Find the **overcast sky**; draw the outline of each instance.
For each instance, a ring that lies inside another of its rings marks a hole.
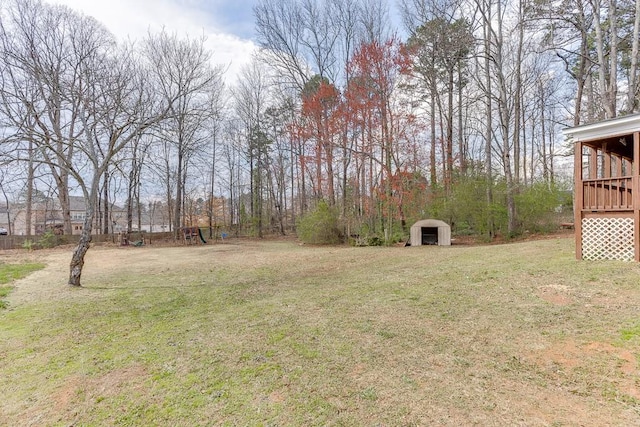
[[[95,18],[102,23],[121,40],[128,38],[135,40],[143,38],[149,30],[153,32],[158,31],[164,26],[168,31],[174,31],[181,35],[199,36],[204,33],[208,38],[208,46],[213,52],[213,61],[217,64],[229,65],[227,82],[231,82],[242,66],[249,61],[255,45],[251,40],[254,33],[253,6],[257,0],[83,0],[46,0],[50,3],[63,4],[73,9]]]

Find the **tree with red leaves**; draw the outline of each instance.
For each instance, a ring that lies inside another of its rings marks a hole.
[[[340,128],[337,123],[340,100],[340,95],[336,87],[325,78],[316,75],[305,85],[302,95],[302,116],[306,121],[307,137],[315,142],[315,163],[316,181],[314,187],[315,196],[319,199],[326,199],[331,206],[336,204],[333,165],[333,156],[334,140]],[[323,166],[326,170],[326,191],[323,186]]]
[[[369,158],[369,185],[371,186],[370,197],[375,193],[374,188],[383,189],[385,204],[383,216],[384,220],[385,240],[389,241],[393,224],[394,212],[399,206],[393,206],[392,183],[393,169],[399,168],[394,162],[394,154],[397,150],[398,136],[394,125],[398,119],[393,105],[401,78],[401,71],[408,66],[402,43],[395,36],[382,43],[375,41],[360,45],[348,65],[351,77],[346,92],[346,102],[350,111],[349,118],[353,121],[353,125],[360,128],[362,132],[360,149],[361,159]],[[377,178],[376,183],[373,179],[374,174]]]

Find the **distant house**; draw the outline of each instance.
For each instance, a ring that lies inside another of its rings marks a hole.
[[[143,208],[138,222],[137,210],[133,214],[132,231],[155,232],[165,232],[169,231],[170,225],[170,219],[166,207],[163,203],[155,201],[148,204],[148,206],[143,206]],[[140,227],[137,226],[140,221]]]
[[[10,218],[11,226],[5,226],[5,228],[10,229],[12,234],[17,235],[40,235],[50,230],[58,233],[62,233],[64,223],[62,210],[59,202],[57,198],[47,198],[32,204],[31,219],[31,233],[27,233],[27,216],[25,204],[14,204],[9,206],[9,215],[4,215],[0,214],[0,227],[3,226],[2,216]],[[70,196],[70,214],[72,234],[76,235],[82,233],[86,212],[86,205],[84,197],[74,196]],[[126,229],[126,210],[116,205],[111,205],[109,214],[110,218],[110,232],[117,233]],[[95,234],[100,234],[102,230],[94,225],[92,232]]]
[[[7,230],[13,230],[10,226],[11,221],[10,220],[10,212],[7,208],[6,206],[1,206],[0,209],[0,228],[3,228]]]
[[[27,234],[26,207],[24,203],[11,204],[8,209],[0,207],[0,226],[9,229],[13,235],[40,235],[50,230],[55,232],[62,233],[64,224],[62,211],[58,198],[44,197],[32,203],[31,220],[31,232]],[[171,219],[166,203],[159,201],[153,201],[141,204],[139,216],[137,207],[132,211],[132,232],[167,232],[171,230]],[[85,198],[77,196],[70,196],[70,215],[72,234],[77,235],[83,231],[86,212]],[[185,225],[205,227],[209,225],[209,211],[205,203],[199,203],[183,210],[183,218]],[[112,203],[109,207],[109,233],[116,234],[127,230],[127,209]],[[212,220],[214,227],[225,223],[227,200],[221,196],[213,199],[213,214]],[[92,234],[101,234],[104,227],[100,227],[100,219],[97,213],[95,219]]]

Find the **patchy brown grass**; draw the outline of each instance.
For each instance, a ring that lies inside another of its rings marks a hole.
[[[65,286],[70,250],[41,252],[38,256],[49,266],[15,283],[8,310],[0,314],[0,388],[4,393],[0,424],[17,425],[636,425],[640,424],[640,389],[638,359],[640,352],[640,307],[639,266],[632,263],[575,261],[570,237],[502,245],[398,248],[308,247],[292,241],[241,241],[194,247],[94,248],[89,252],[81,290]]]

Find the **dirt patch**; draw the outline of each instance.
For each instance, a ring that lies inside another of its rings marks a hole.
[[[593,342],[585,344],[578,344],[572,340],[567,340],[546,349],[534,355],[534,360],[539,364],[543,365],[551,363],[570,369],[580,366],[582,359],[597,356],[602,356],[617,364],[621,373],[627,375],[635,375],[638,371],[638,365],[636,357],[631,351],[605,343],[599,342]]]
[[[597,342],[592,342],[584,344],[579,344],[572,340],[567,340],[535,353],[531,357],[534,363],[538,365],[554,376],[559,377],[564,375],[563,371],[583,370],[589,365],[599,365],[604,372],[609,374],[600,380],[609,381],[613,383],[621,395],[625,395],[640,400],[640,389],[637,384],[638,368],[637,356],[629,350],[617,347],[607,343]],[[597,374],[590,381],[598,381]]]
[[[144,368],[138,365],[113,370],[101,376],[93,377],[78,375],[69,378],[64,385],[54,392],[51,396],[53,414],[60,415],[59,421],[70,421],[78,416],[78,408],[86,408],[87,406],[98,405],[104,400],[118,396],[138,392],[144,388],[144,384],[149,376]]]
[[[592,342],[584,347],[587,354],[594,354],[603,353],[606,355],[613,355],[619,359],[619,368],[622,373],[628,375],[635,375],[637,372],[637,361],[635,355],[628,350],[615,347],[610,344],[597,342]]]
[[[572,303],[573,299],[569,295],[570,288],[568,286],[560,285],[546,285],[538,288],[537,295],[542,299],[550,303],[555,305],[564,306]]]

